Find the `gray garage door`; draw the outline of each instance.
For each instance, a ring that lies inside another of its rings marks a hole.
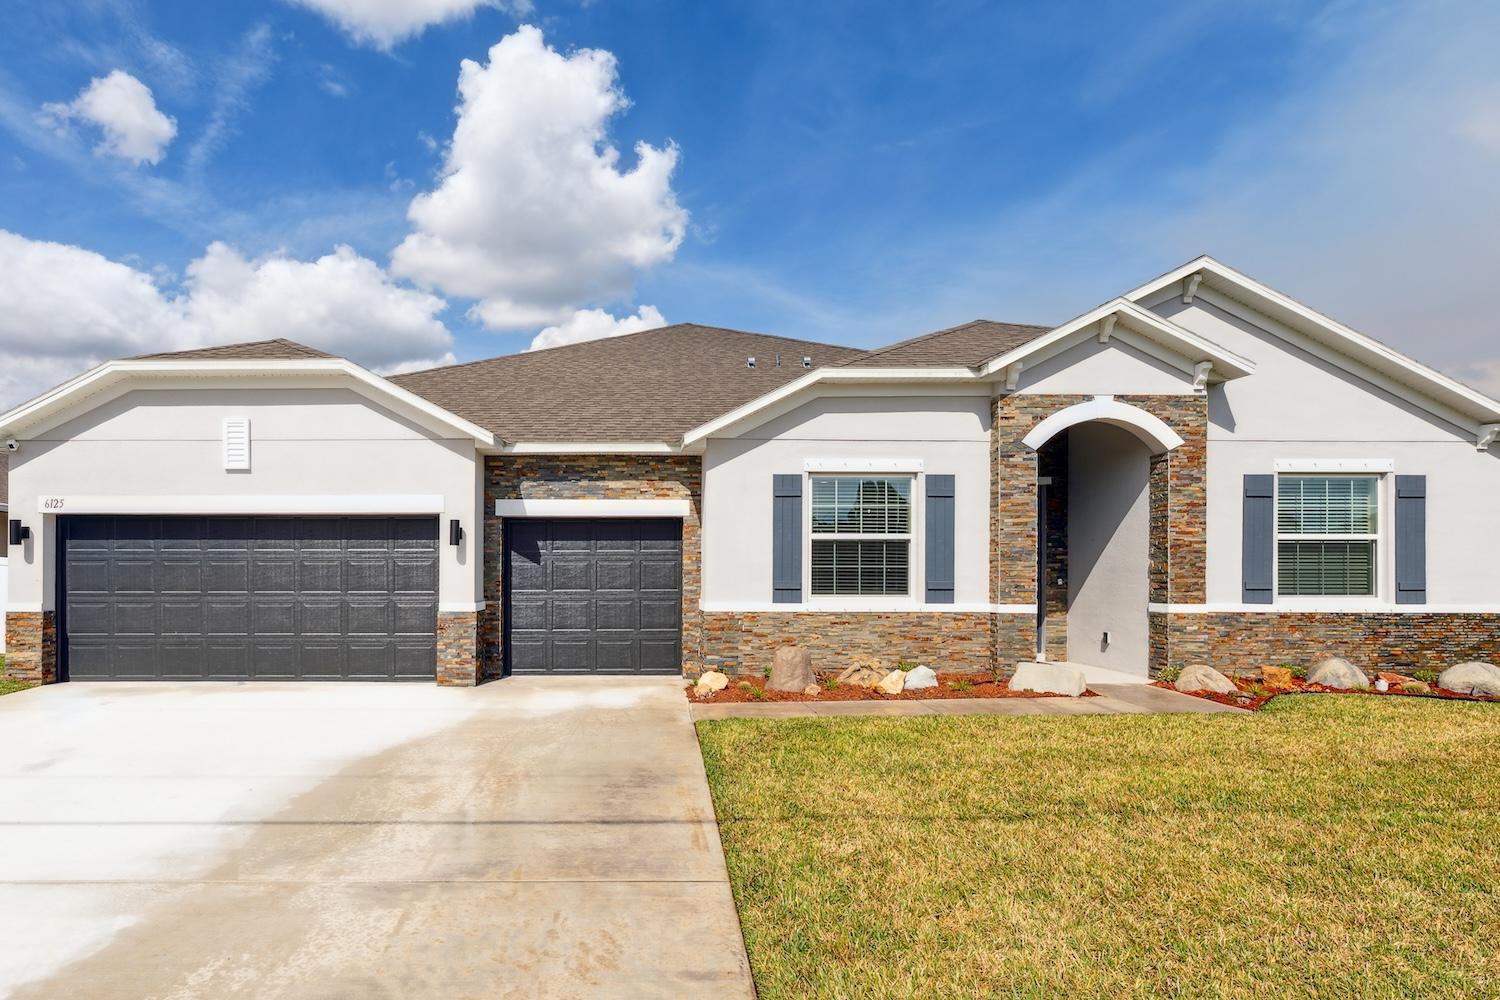
[[[69,677],[76,680],[201,679],[433,679],[437,604],[437,523],[433,518],[245,517],[110,517],[65,517],[59,521],[63,572],[62,658]]]
[[[680,673],[682,524],[677,520],[556,520],[524,519],[506,521],[505,648],[509,673]]]

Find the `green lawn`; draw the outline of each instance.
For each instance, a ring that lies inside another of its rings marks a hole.
[[[756,720],[699,723],[699,733],[751,960],[762,997],[961,997],[998,996],[1220,997],[1500,997],[1500,705],[1355,696],[1281,697],[1255,716],[1169,716]]]
[[[5,662],[4,656],[0,654],[0,696],[26,689],[34,685],[27,682],[18,681],[7,678],[3,674]]]

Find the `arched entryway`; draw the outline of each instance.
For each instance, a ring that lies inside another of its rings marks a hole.
[[[1149,616],[1151,557],[1151,458],[1177,448],[1183,441],[1165,422],[1141,409],[1108,397],[1099,397],[1056,412],[1037,424],[1023,441],[1037,453],[1038,491],[1037,658],[1069,662],[1143,676],[1148,672],[1150,649]]]

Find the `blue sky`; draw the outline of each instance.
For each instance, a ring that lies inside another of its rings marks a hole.
[[[1500,331],[1488,294],[1500,261],[1500,12],[1490,3],[967,3],[720,3],[433,0],[283,0],[255,3],[0,0],[0,403],[12,403],[106,356],[281,334],[335,349],[382,370],[492,355],[667,322],[691,321],[871,346],[975,318],[1058,323],[1200,253],[1210,253],[1371,334],[1491,391],[1500,392]],[[470,94],[458,93],[463,61],[472,61]]]

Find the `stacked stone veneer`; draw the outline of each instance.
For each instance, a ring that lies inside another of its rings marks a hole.
[[[1048,570],[1059,569],[1064,583],[1048,596],[1066,601],[1066,443],[1060,436],[1035,453],[1022,442],[1026,434],[1047,416],[1093,398],[1089,396],[1009,394],[995,398],[992,405],[992,434],[991,599],[1003,605],[1036,602],[1036,484],[1038,475],[1052,475],[1062,510],[1049,498],[1047,517],[1049,539],[1062,542],[1063,555],[1052,553]],[[1202,603],[1206,592],[1206,496],[1208,408],[1206,394],[1174,396],[1148,395],[1115,397],[1161,419],[1183,438],[1183,444],[1165,455],[1153,456],[1150,473],[1150,592],[1152,602]],[[1066,609],[1055,609],[1051,600],[1048,609],[1048,657],[1066,659]],[[1152,668],[1157,671],[1168,661],[1171,640],[1164,619],[1150,618]],[[996,642],[995,664],[1003,668],[1013,655]],[[1021,657],[1031,656],[1034,640]]]
[[[994,642],[995,616],[985,613],[896,612],[882,613],[780,612],[706,613],[703,620],[706,667],[732,674],[759,674],[770,668],[776,648],[795,644],[811,651],[814,669],[821,671],[842,669],[855,656],[875,656],[893,665],[898,660],[916,661],[939,671],[988,671]],[[1031,618],[1027,616],[1026,629],[1032,629]]]
[[[53,611],[36,612],[7,612],[5,616],[6,644],[4,674],[7,678],[41,684],[49,684],[58,681],[56,617]]]
[[[1329,656],[1340,656],[1371,673],[1378,671],[1442,670],[1457,663],[1476,660],[1500,664],[1500,615],[1449,613],[1436,614],[1265,612],[1152,614],[1167,641],[1160,664],[1179,669],[1195,663],[1206,663],[1226,673],[1247,674],[1267,665],[1293,664],[1308,667]]]
[[[484,609],[479,618],[480,680],[501,676],[503,669],[503,622],[504,520],[494,514],[496,499],[679,499],[691,501],[691,513],[682,520],[682,659],[684,673],[692,677],[701,672],[703,660],[702,615],[699,609],[701,589],[701,522],[702,465],[699,456],[491,456],[486,459],[484,530]]]
[[[475,612],[440,612],[437,619],[436,674],[437,684],[445,686],[472,686],[478,683],[480,672],[480,661],[478,655],[478,625],[479,615]]]

